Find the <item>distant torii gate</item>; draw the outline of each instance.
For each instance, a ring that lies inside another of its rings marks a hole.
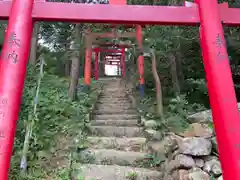
[[[121,72],[122,72],[122,76],[125,77],[126,75],[126,70],[125,53],[125,48],[129,48],[133,46],[130,44],[118,44],[108,43],[102,44],[104,43],[98,43],[96,42],[93,44],[98,46],[96,47],[94,47],[93,50],[95,53],[95,57],[94,76],[95,80],[98,80],[99,74],[99,53],[102,51],[107,52],[105,51],[109,52],[111,51],[115,53],[119,53],[121,54],[120,57],[121,59],[120,64],[117,65],[120,66]],[[110,48],[108,47],[114,48],[112,47],[117,48],[122,50],[111,49],[107,49],[105,48]]]
[[[94,65],[95,63],[94,70],[94,76],[95,80],[98,80],[99,74],[99,53],[101,52],[105,52],[120,53],[121,59],[121,63],[122,67],[121,68],[123,73],[123,77],[125,77],[126,70],[124,69],[126,69],[125,60],[125,49],[122,45],[121,50],[111,49],[102,48],[98,47],[93,48],[92,51],[95,52],[95,58],[94,63],[95,61]],[[87,69],[85,68],[86,71],[88,71],[91,67]]]
[[[124,72],[125,74],[123,65],[122,61],[123,61],[122,55],[118,55],[113,53],[106,53],[104,56],[104,60],[103,58],[104,63],[103,64],[105,68],[105,65],[110,63],[111,66],[117,66],[117,74],[120,75],[119,73],[121,69],[121,76],[124,77],[123,73],[124,75]],[[114,59],[114,57],[119,59],[120,57],[120,60],[118,60]],[[105,70],[104,68],[104,72],[105,74]]]
[[[201,24],[201,42],[204,66],[205,68],[210,101],[217,138],[218,145],[224,180],[240,180],[240,123],[236,97],[233,84],[223,32],[222,24],[233,25],[240,25],[239,9],[235,8],[228,8],[227,4],[222,5],[218,5],[216,0],[201,0],[197,1],[198,7],[186,7],[148,6],[108,5],[94,5],[67,3],[39,2],[32,0],[14,0],[13,2],[9,1],[0,1],[0,19],[9,19],[9,22],[2,51],[0,65],[0,166],[1,164],[0,173],[1,180],[7,180],[16,126],[26,70],[29,54],[33,26],[33,22],[38,21],[62,21],[73,22],[96,23],[129,24],[188,25],[197,25]]]
[[[144,60],[142,46],[142,29],[141,25],[137,25],[136,28],[136,33],[130,32],[118,33],[114,32],[108,33],[93,33],[89,32],[86,36],[86,41],[88,42],[88,46],[91,46],[92,41],[97,38],[129,38],[136,37],[138,44],[138,61],[139,81],[140,93],[143,98],[144,94]],[[85,51],[86,57],[85,55],[85,60],[84,81],[86,86],[89,87],[91,83],[91,63],[92,53],[93,51],[88,47],[86,47]],[[122,57],[121,56],[122,68],[122,72],[123,72],[122,76],[124,77],[126,76],[125,55],[125,48],[122,47],[122,53],[121,51]],[[95,57],[95,70],[94,68],[95,79],[98,79],[98,67],[99,69],[97,58],[99,58],[99,50],[94,49],[94,52],[96,56]],[[110,0],[110,4],[115,4],[115,3],[123,5],[126,4],[126,0],[114,1],[112,3]]]

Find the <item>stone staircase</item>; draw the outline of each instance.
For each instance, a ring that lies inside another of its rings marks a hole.
[[[141,167],[139,162],[146,160],[146,155],[148,155],[145,150],[146,139],[143,135],[143,129],[138,124],[139,117],[136,112],[131,106],[130,102],[126,96],[124,86],[121,85],[121,79],[113,79],[106,82],[104,86],[104,90],[97,105],[94,115],[94,119],[91,121],[92,127],[92,134],[88,137],[89,149],[80,152],[80,163],[75,165],[75,169],[79,169],[81,173],[77,172],[74,176],[76,180],[78,180],[78,175],[82,173],[84,177],[84,180],[161,180],[161,173],[153,169],[143,168]]]

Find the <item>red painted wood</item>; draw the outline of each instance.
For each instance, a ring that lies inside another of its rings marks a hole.
[[[39,21],[43,20],[48,21],[81,22],[101,23],[116,24],[152,24],[167,25],[165,24],[174,25],[196,25],[200,23],[199,19],[198,10],[197,8],[192,8],[175,6],[144,6],[136,5],[132,6],[128,5],[98,5],[90,6],[86,4],[63,3],[43,2],[35,2],[34,5],[32,16],[35,20]],[[240,12],[239,8],[228,8],[226,3],[222,3],[224,4],[219,4],[220,16],[224,24],[235,26],[236,25],[240,25]],[[11,1],[0,1],[0,20],[8,19],[11,7]],[[61,13],[64,11],[66,13]]]
[[[109,0],[109,4],[122,5],[126,5],[127,4],[127,0]]]
[[[124,5],[90,5],[84,4],[47,2],[43,3],[39,2],[35,2],[32,15],[34,19],[38,21],[42,20],[47,21],[54,21],[77,22],[106,23],[111,24],[176,24],[184,24],[195,25],[199,23],[199,18],[197,9],[182,7],[153,6],[142,6],[138,5],[134,6]],[[0,19],[6,19],[8,18],[11,6],[11,2],[7,2],[3,1],[5,2],[0,2]]]
[[[0,60],[0,180],[8,180],[8,173],[12,154],[12,150],[14,139],[16,127],[16,122],[18,118],[19,107],[20,107],[22,93],[26,71],[26,67],[28,62],[29,54],[31,43],[32,28],[33,22],[31,17],[33,6],[33,0],[15,0],[12,5],[11,12],[8,12],[10,16],[4,42]]]
[[[210,103],[211,106],[214,124],[218,145],[218,147],[223,174],[223,180],[240,180],[240,138],[239,123],[240,121],[238,108],[232,75],[227,52],[222,23],[217,6],[217,0],[199,0],[198,2],[200,18],[201,22],[200,35],[202,49],[203,61],[206,74]]]

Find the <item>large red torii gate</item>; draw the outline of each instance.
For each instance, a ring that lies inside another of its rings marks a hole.
[[[138,45],[138,61],[139,81],[139,85],[140,93],[143,98],[144,94],[144,61],[142,45],[142,26],[140,25],[135,25],[136,30],[136,32],[126,32],[120,33],[116,31],[117,25],[115,24],[109,26],[113,28],[112,32],[102,33],[97,33],[91,32],[90,28],[86,33],[85,38],[86,42],[88,42],[88,46],[92,46],[93,41],[96,41],[96,38],[131,38],[135,37],[137,41]],[[92,70],[91,63],[92,54],[94,51],[95,55],[95,63],[94,76],[96,81],[98,78],[99,63],[98,62],[100,50],[98,49],[93,49],[95,50],[86,47],[85,49],[85,53],[86,55],[85,60],[84,77],[85,89],[89,89],[89,88],[91,84],[91,68]],[[121,61],[122,77],[126,77],[126,70],[125,53],[125,49],[123,46],[121,49]],[[115,5],[124,5],[128,4],[126,0],[110,0],[109,3],[110,5],[114,4]],[[130,25],[125,25],[123,26],[129,28],[129,27],[133,28],[135,26],[134,25],[128,26]]]
[[[141,6],[119,5],[94,5],[66,3],[39,2],[32,0],[14,0],[13,2],[9,1],[0,1],[0,19],[9,19],[9,22],[2,51],[0,65],[0,159],[0,174],[1,180],[7,180],[16,126],[26,70],[26,66],[28,61],[31,38],[33,21],[58,21],[99,23],[126,24],[150,24],[193,25],[197,25],[201,24],[201,41],[203,60],[207,78],[210,101],[217,138],[218,145],[224,180],[240,180],[240,125],[238,107],[231,74],[223,31],[222,24],[233,25],[240,25],[239,9],[233,8],[228,8],[227,4],[222,5],[218,5],[216,0],[201,0],[197,1],[198,7],[179,7],[157,6]]]

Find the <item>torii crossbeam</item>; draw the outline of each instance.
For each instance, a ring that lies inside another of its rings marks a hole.
[[[164,25],[168,24],[175,25],[195,25],[200,23],[198,12],[198,8],[192,8],[175,6],[154,6],[128,5],[97,5],[77,4],[73,3],[41,2],[34,2],[32,13],[33,20],[40,21],[57,21],[74,22],[97,23],[120,24],[145,24]],[[224,24],[233,25],[239,25],[240,19],[239,14],[239,10],[236,8],[228,8],[228,6],[220,5],[219,8],[221,19]],[[4,0],[0,2],[0,19],[8,19],[10,12],[12,2],[8,0]]]
[[[2,51],[0,65],[0,166],[0,176],[1,180],[7,180],[10,163],[11,155],[19,109],[28,59],[32,32],[32,26],[34,21],[57,21],[122,24],[151,24],[164,25],[168,24],[175,25],[201,25],[200,32],[200,36],[204,64],[207,80],[210,101],[217,139],[224,180],[240,180],[240,123],[236,97],[233,84],[223,32],[222,23],[229,25],[240,25],[240,9],[232,8],[228,8],[227,4],[218,5],[216,0],[201,0],[197,1],[198,7],[181,7],[159,6],[108,5],[94,5],[66,3],[38,2],[31,0],[14,0],[13,2],[9,1],[0,1],[0,19],[9,19],[9,22]]]

